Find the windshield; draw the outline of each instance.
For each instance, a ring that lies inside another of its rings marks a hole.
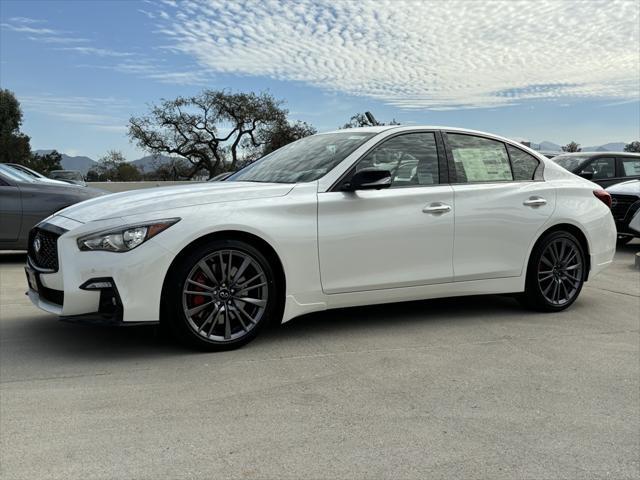
[[[34,177],[8,165],[0,164],[0,172],[1,172],[14,181],[34,183],[36,180]]]
[[[52,171],[50,177],[52,178],[59,179],[72,180],[83,181],[83,178],[80,172],[74,171]]]
[[[21,165],[9,164],[7,165],[14,169],[33,177],[37,178],[41,178],[42,176],[36,172],[28,168]]]
[[[277,183],[293,183],[314,181],[322,177],[335,167],[358,147],[376,134],[368,133],[339,132],[341,133],[323,134],[306,137],[283,147],[271,153],[228,178],[224,181],[243,181]]]
[[[551,160],[556,163],[570,172],[574,172],[583,162],[589,158],[588,156],[562,155],[551,158],[553,159]]]

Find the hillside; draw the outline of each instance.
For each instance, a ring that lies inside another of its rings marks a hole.
[[[87,173],[96,163],[93,159],[85,156],[71,156],[61,153],[62,158],[61,162],[63,169],[70,170],[78,170],[83,173],[83,175]],[[53,150],[37,150],[33,153],[44,155],[51,152]]]

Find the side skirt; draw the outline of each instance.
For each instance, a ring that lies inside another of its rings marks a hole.
[[[303,314],[329,309],[399,302],[451,297],[476,295],[516,293],[523,292],[525,287],[525,280],[524,276],[494,279],[478,280],[409,287],[326,295],[319,295],[316,299],[299,302],[295,295],[287,295],[283,323]]]

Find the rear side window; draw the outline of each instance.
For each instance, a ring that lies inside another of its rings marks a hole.
[[[539,165],[539,161],[531,155],[517,148],[507,144],[512,166],[514,180],[518,180],[522,181],[529,180],[533,180],[536,170]]]
[[[622,166],[622,176],[640,176],[640,158],[621,158]]]
[[[456,134],[447,134],[448,141],[452,151],[458,183],[463,183],[507,181],[513,180],[508,154],[504,143],[494,140],[470,135]]]

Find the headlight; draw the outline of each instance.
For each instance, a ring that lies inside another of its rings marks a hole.
[[[130,251],[179,221],[179,218],[166,219],[115,228],[80,237],[77,242],[79,249],[83,251],[99,250],[115,252],[123,252]]]

